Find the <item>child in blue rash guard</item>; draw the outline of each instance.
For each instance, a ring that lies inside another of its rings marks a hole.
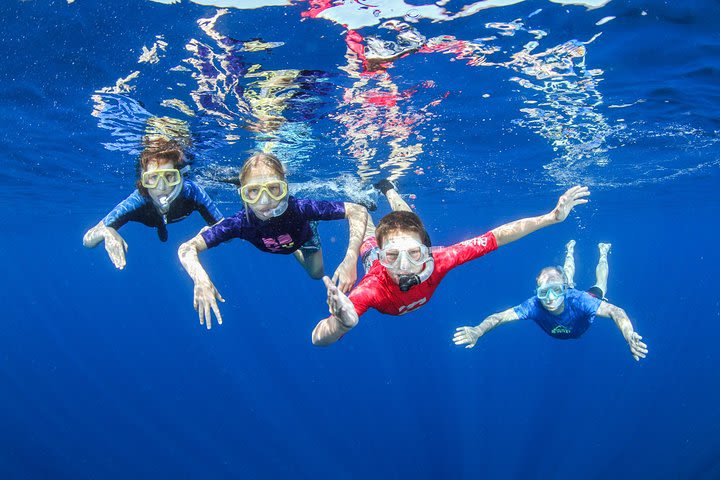
[[[119,269],[123,269],[126,263],[127,244],[117,231],[121,227],[131,220],[157,229],[159,239],[164,243],[168,237],[167,224],[181,221],[195,211],[200,213],[209,226],[222,220],[223,216],[208,195],[202,188],[191,181],[183,178],[181,171],[184,161],[184,154],[176,144],[168,141],[155,141],[142,152],[139,161],[140,178],[137,183],[137,188],[133,193],[114,208],[101,222],[86,233],[82,243],[89,249],[104,241],[106,250],[113,264]]]
[[[283,166],[273,154],[259,153],[249,158],[245,163],[239,175],[239,193],[244,203],[244,208],[234,215],[209,228],[203,229],[196,237],[181,245],[178,254],[182,264],[194,282],[194,306],[198,313],[200,323],[211,329],[211,311],[216,316],[218,323],[223,323],[216,300],[224,301],[199,261],[198,253],[235,238],[245,239],[263,252],[286,255],[293,254],[312,279],[321,279],[324,274],[321,244],[316,225],[318,221],[348,218],[350,231],[346,256],[333,275],[333,280],[342,291],[349,291],[357,278],[357,263],[360,246],[367,221],[367,212],[364,206],[351,203],[298,199],[288,194],[288,187]]]
[[[476,327],[457,327],[454,339],[455,345],[466,345],[466,349],[474,347],[478,339],[486,333],[501,324],[517,320],[533,320],[549,335],[558,339],[576,339],[581,337],[593,322],[596,316],[612,318],[628,343],[633,358],[637,361],[646,357],[648,350],[640,335],[635,332],[629,319],[624,310],[603,300],[607,290],[608,266],[607,255],[611,247],[609,243],[598,243],[600,259],[596,268],[596,284],[587,291],[581,291],[574,288],[573,278],[575,270],[574,255],[575,240],[571,240],[566,246],[566,255],[564,267],[546,267],[541,271],[536,280],[537,286],[536,295],[516,307],[489,316]]]

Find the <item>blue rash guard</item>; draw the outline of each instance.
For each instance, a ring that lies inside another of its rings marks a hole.
[[[198,211],[209,225],[214,225],[224,217],[206,192],[192,181],[185,179],[179,196],[171,203],[168,213],[164,216],[158,211],[151,198],[141,195],[137,189],[127,198],[115,207],[103,220],[104,225],[117,230],[128,222],[132,221],[141,223],[147,226],[157,228],[159,239],[163,242],[167,241],[168,235],[166,224],[177,222],[187,217],[194,211]]]
[[[560,339],[577,339],[586,331],[593,322],[602,300],[591,295],[586,292],[571,288],[566,291],[564,303],[564,310],[558,315],[554,315],[546,310],[539,299],[535,296],[515,307],[514,310],[519,319],[529,319],[534,321],[550,336]]]

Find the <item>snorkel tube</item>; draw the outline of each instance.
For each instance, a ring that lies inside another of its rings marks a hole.
[[[169,194],[161,194],[159,195],[151,191],[149,194],[154,204],[158,210],[162,215],[166,215],[168,212],[173,201],[177,199],[181,192],[183,187],[183,182],[178,183]]]

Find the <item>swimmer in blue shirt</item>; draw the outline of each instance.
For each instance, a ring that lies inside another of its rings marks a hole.
[[[627,342],[633,357],[636,361],[646,357],[648,350],[640,335],[634,331],[632,324],[624,310],[607,302],[604,297],[607,291],[607,282],[609,270],[607,256],[612,245],[608,243],[598,243],[600,257],[596,270],[596,284],[587,291],[575,290],[573,280],[575,271],[574,254],[575,241],[571,240],[566,246],[566,259],[563,267],[547,267],[542,269],[536,280],[537,286],[536,295],[516,307],[491,315],[475,327],[466,326],[457,328],[453,339],[455,344],[473,348],[480,337],[499,325],[517,320],[533,320],[549,335],[558,339],[579,339],[593,322],[596,316],[612,318]]]
[[[236,238],[246,240],[260,250],[267,253],[294,256],[312,279],[323,278],[324,272],[321,241],[317,231],[317,221],[347,219],[349,224],[349,241],[345,257],[334,273],[332,280],[342,292],[348,292],[357,279],[357,265],[359,252],[368,217],[366,207],[348,202],[302,199],[289,195],[284,166],[274,155],[267,153],[257,153],[246,161],[237,179],[230,182],[239,184],[238,192],[244,204],[244,208],[234,215],[209,228],[204,228],[197,236],[181,245],[178,251],[180,261],[194,283],[194,306],[199,316],[200,323],[211,329],[211,314],[215,314],[218,324],[223,324],[217,301],[225,302],[198,259],[199,253]]]
[[[224,218],[212,200],[202,188],[190,180],[183,178],[182,170],[185,160],[183,152],[174,142],[164,141],[155,141],[142,152],[139,161],[140,178],[137,183],[137,189],[127,198],[120,203],[102,220],[85,234],[83,240],[84,247],[92,248],[104,241],[106,251],[116,268],[123,269],[126,263],[127,244],[117,230],[130,221],[142,223],[147,226],[156,228],[160,241],[165,242],[168,237],[167,224],[178,222],[188,216],[194,211],[198,211],[209,225],[213,225]]]

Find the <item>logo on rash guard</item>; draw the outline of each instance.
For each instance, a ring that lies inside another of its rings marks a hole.
[[[466,246],[472,246],[479,245],[483,247],[487,247],[488,240],[486,236],[483,236],[479,237],[468,240],[461,242],[461,245]]]
[[[398,314],[401,315],[408,313],[413,310],[418,308],[424,304],[425,304],[427,300],[425,296],[419,300],[408,305],[404,305],[399,308]]]
[[[289,234],[282,234],[277,239],[271,238],[261,238],[266,248],[271,251],[274,252],[280,251],[284,249],[291,248],[294,246],[294,242],[292,238]]]
[[[571,334],[572,332],[571,330],[566,327],[561,325],[558,325],[552,329],[551,333],[554,334],[558,335],[565,334]]]

